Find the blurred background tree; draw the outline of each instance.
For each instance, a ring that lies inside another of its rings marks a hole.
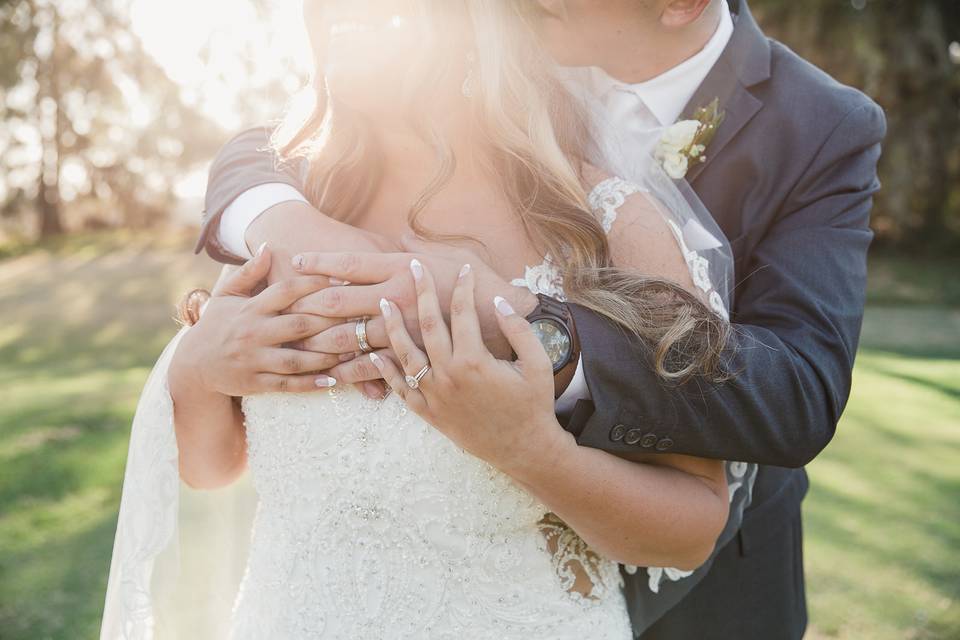
[[[9,217],[26,217],[35,212],[34,232],[42,238],[65,230],[65,210],[69,204],[79,221],[74,227],[95,224],[123,225],[138,228],[161,221],[174,206],[173,183],[189,165],[206,160],[222,140],[222,135],[179,98],[179,89],[143,50],[130,25],[126,3],[106,0],[4,0],[0,6],[0,58],[3,122],[0,133],[6,191],[3,212]]]
[[[876,201],[873,218],[879,247],[926,248],[937,252],[960,250],[960,2],[955,0],[750,0],[750,4],[766,31],[844,83],[863,89],[885,109],[890,127],[879,172],[884,186]]]
[[[102,225],[140,227],[168,219],[178,209],[185,221],[197,220],[203,168],[231,132],[278,117],[288,97],[302,84],[309,59],[283,50],[299,20],[271,24],[272,15],[299,3],[273,0],[208,0],[204,2],[133,0],[0,0],[0,219],[6,232],[31,239],[70,230]],[[917,248],[940,253],[960,250],[960,0],[749,0],[765,30],[846,84],[860,87],[886,109],[890,130],[881,165],[882,189],[872,217],[879,247]],[[194,50],[182,42],[192,24],[205,31],[206,44]],[[186,204],[177,187],[188,175],[193,176],[193,199]],[[168,64],[171,57],[200,71],[186,79]]]
[[[177,184],[192,171],[203,168],[231,132],[199,107],[206,97],[202,89],[176,83],[145,48],[130,19],[134,2],[127,0],[0,0],[0,198],[0,213],[19,236],[43,238],[70,230],[104,226],[142,228],[167,221],[178,206]],[[258,86],[237,87],[236,110],[249,122],[277,115],[286,93],[280,76]],[[254,55],[235,39],[223,52],[213,52],[213,35],[196,59],[198,67],[207,64],[212,56],[235,54],[238,64],[254,65]],[[264,1],[249,3],[261,14],[269,9]],[[273,100],[249,98],[263,89]],[[166,36],[174,42],[179,34],[170,31]],[[256,74],[247,69],[246,77],[255,78]]]

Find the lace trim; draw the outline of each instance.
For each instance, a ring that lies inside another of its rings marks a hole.
[[[547,551],[551,554],[552,564],[562,588],[574,597],[586,600],[601,600],[609,595],[611,589],[622,587],[622,578],[617,573],[617,578],[613,579],[603,570],[610,565],[607,561],[591,549],[584,540],[554,513],[548,513],[539,521],[538,526],[547,543]]]
[[[729,313],[719,293],[714,287],[709,274],[709,261],[694,250],[690,250],[684,239],[683,232],[673,220],[666,220],[675,238],[679,245],[695,286],[705,294],[711,309],[726,320],[729,320]]]
[[[630,195],[648,191],[637,185],[619,178],[613,177],[602,181],[595,186],[588,196],[588,203],[593,213],[599,217],[601,225],[605,232],[609,233],[616,220],[619,209]],[[553,263],[551,256],[547,255],[539,265],[526,266],[524,276],[510,281],[513,286],[524,287],[536,294],[544,294],[562,301],[566,300],[563,284],[563,280],[558,268]]]

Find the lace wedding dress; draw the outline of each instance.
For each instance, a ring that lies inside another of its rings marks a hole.
[[[383,402],[367,399],[350,387],[322,393],[256,395],[244,399],[250,473],[259,498],[249,562],[235,609],[232,637],[238,640],[270,638],[410,638],[520,640],[556,638],[629,640],[632,636],[617,564],[594,554],[544,507],[504,474],[462,450],[405,406],[395,394]],[[514,284],[530,285],[533,291],[557,295],[560,282],[548,261]],[[590,199],[599,203],[605,193],[620,200],[633,191],[628,183],[608,180],[594,190]],[[598,208],[607,229],[615,209]],[[577,576],[586,587],[574,588]]]
[[[101,638],[228,637],[234,640],[289,639],[513,639],[630,640],[632,633],[619,565],[592,552],[579,537],[503,473],[462,450],[407,408],[396,395],[374,402],[350,387],[307,394],[265,394],[243,398],[248,444],[249,476],[257,493],[254,518],[210,516],[226,499],[215,495],[185,518],[185,492],[177,473],[177,455],[166,371],[176,340],[165,351],[148,381],[135,418]],[[620,179],[608,179],[592,190],[588,201],[608,232],[626,198],[645,189]],[[562,280],[548,258],[513,284],[562,298]],[[187,557],[187,519],[219,521],[203,550]],[[647,569],[654,594],[663,579],[678,580],[691,574],[670,569]],[[235,576],[213,571],[215,556],[230,556],[218,564],[233,566]],[[204,589],[194,594],[182,584],[188,570]],[[696,252],[688,252],[678,227],[673,226],[690,267]]]

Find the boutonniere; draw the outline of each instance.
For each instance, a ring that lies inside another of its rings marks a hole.
[[[697,109],[692,119],[679,121],[666,129],[654,152],[655,158],[671,178],[678,180],[685,177],[691,165],[707,161],[705,153],[725,117],[725,112],[719,108],[719,99],[715,99],[708,106]]]

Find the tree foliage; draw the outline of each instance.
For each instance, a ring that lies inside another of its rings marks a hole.
[[[846,84],[861,88],[886,110],[889,129],[880,168],[883,189],[876,200],[873,222],[880,244],[956,251],[960,245],[960,43],[960,2],[956,0],[750,0],[750,4],[768,34],[780,40]]]

